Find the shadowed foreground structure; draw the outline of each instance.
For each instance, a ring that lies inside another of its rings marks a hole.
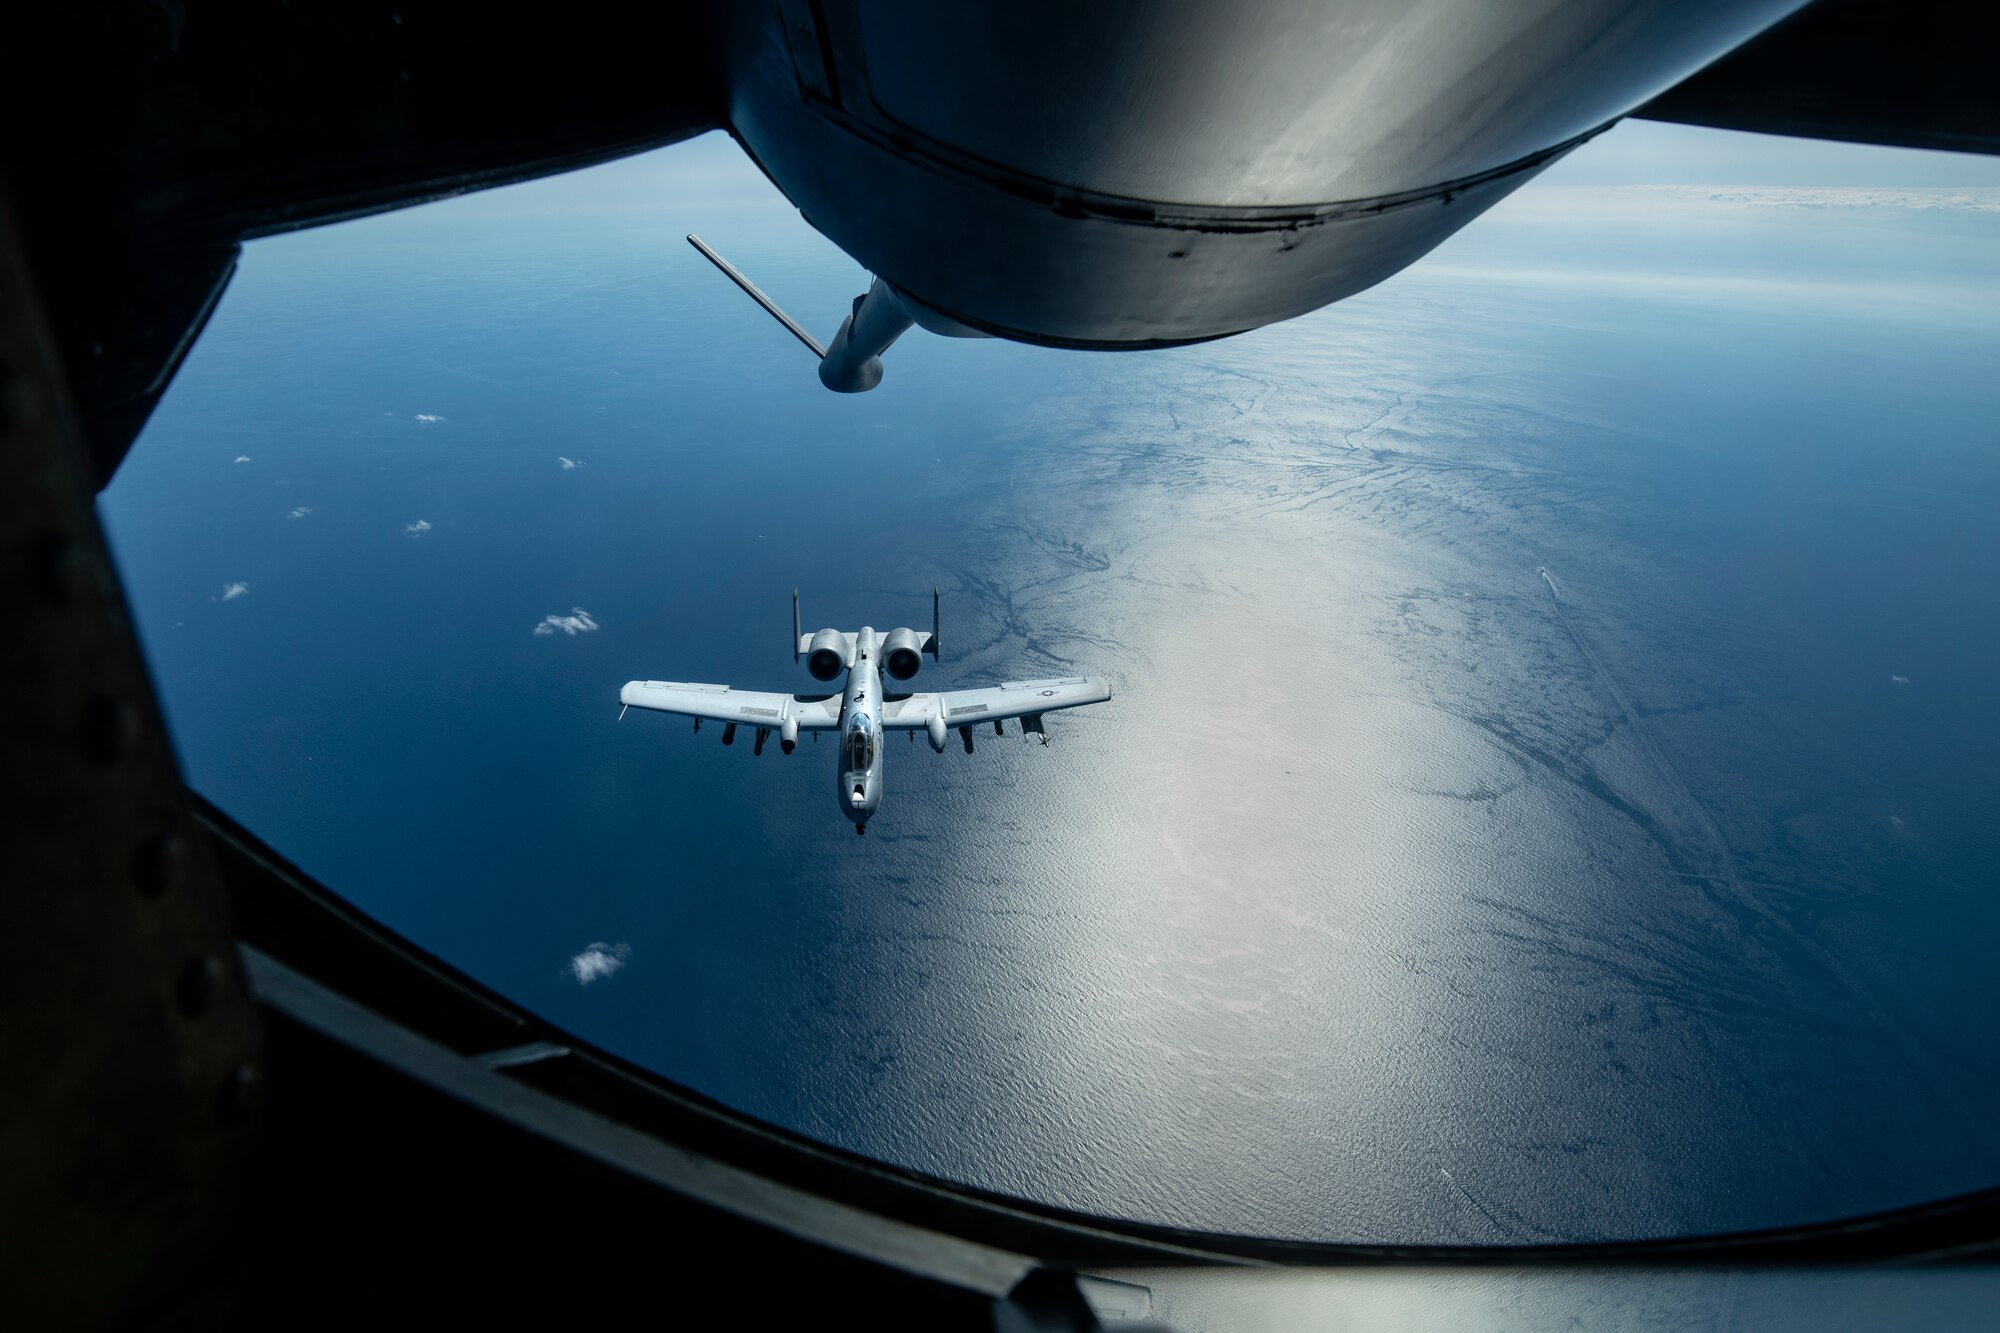
[[[1991,1272],[1804,1275],[1612,1274],[1578,1269],[1990,1262],[2000,1250],[2000,1195],[1985,1194],[1858,1221],[1780,1233],[1591,1247],[1419,1249],[1293,1245],[1189,1234],[1068,1216],[879,1167],[759,1125],[571,1040],[358,917],[184,788],[91,506],[215,305],[243,238],[561,170],[737,124],[741,68],[772,52],[674,9],[645,34],[571,8],[561,24],[509,25],[479,6],[150,6],[9,14],[0,30],[6,133],[0,219],[0,530],[13,623],[0,665],[8,696],[1,1121],[0,1283],[9,1326],[347,1325],[385,1310],[473,1319],[561,1317],[595,1301],[714,1311],[749,1322],[858,1318],[886,1325],[1082,1329],[1130,1315],[1212,1327],[1340,1306],[1339,1274],[1245,1274],[1244,1265],[1494,1265],[1545,1270],[1470,1289],[1475,1308],[1615,1309],[1634,1321],[1732,1305],[1775,1321],[1815,1319],[1812,1291],[1852,1311],[1919,1310],[1934,1326],[1969,1320],[1996,1299]],[[1977,88],[1958,5],[1891,23],[1880,5],[1828,0],[1654,102],[1662,119],[1992,152],[1996,105]],[[1431,1307],[1394,1294],[1373,1313],[1414,1323]],[[776,10],[807,29],[844,6],[787,4]],[[1108,225],[1105,197],[1043,203]],[[1861,76],[1884,43],[1901,51],[1888,81]]]

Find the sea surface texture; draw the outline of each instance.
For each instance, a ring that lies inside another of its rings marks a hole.
[[[868,278],[803,224],[725,141],[706,140],[583,177],[258,243],[103,506],[192,784],[361,908],[581,1036],[762,1119],[922,1172],[1089,1212],[1213,1230],[1332,1240],[1479,1243],[1657,1236],[1823,1219],[2000,1183],[2000,892],[2000,192],[1534,185],[1400,278],[1307,319],[1179,352],[1097,356],[907,334],[873,394],[827,394],[802,349],[683,244],[697,230],[824,338]],[[886,803],[862,839],[835,810],[835,747],[806,740],[790,758],[615,703],[633,677],[813,690],[788,643],[794,586],[811,628],[928,627],[931,587],[943,590],[943,655],[917,689],[1089,672],[1115,682],[1112,703],[1049,718],[1050,745],[982,733],[975,755],[891,737]]]

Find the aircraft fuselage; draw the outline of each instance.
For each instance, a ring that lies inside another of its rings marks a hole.
[[[863,627],[855,637],[854,660],[849,665],[841,715],[838,801],[842,814],[855,824],[857,833],[865,833],[866,822],[879,806],[883,791],[884,751],[881,722],[884,691],[879,666],[881,638],[871,627]]]

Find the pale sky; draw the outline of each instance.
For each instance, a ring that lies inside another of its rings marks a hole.
[[[1540,177],[1540,183],[1559,185],[1711,184],[1782,186],[1897,187],[2000,185],[2000,158],[1818,141],[1628,120],[1581,148]]]

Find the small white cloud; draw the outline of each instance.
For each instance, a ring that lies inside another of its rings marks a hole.
[[[594,632],[601,627],[583,608],[575,607],[571,615],[548,615],[536,626],[533,632],[536,636],[550,636],[558,632],[573,636],[580,633]]]
[[[1901,687],[1909,686],[1910,682],[1908,677],[1900,674],[1892,674],[1890,680],[1892,684]]]
[[[563,470],[572,470],[586,466],[585,461],[578,459],[572,459],[565,456],[558,456],[558,460]]]
[[[248,455],[239,455],[233,460],[237,464],[249,463],[252,459]]]
[[[443,415],[424,413],[415,414],[415,420],[426,425],[443,422],[447,419]]]
[[[225,601],[234,600],[247,594],[250,590],[247,582],[241,581],[236,581],[228,584],[224,587],[220,595],[220,600]]]
[[[413,537],[419,537],[432,530],[432,524],[426,520],[419,519],[415,522],[406,525],[405,530],[407,534]]]
[[[569,971],[579,985],[588,985],[595,981],[612,976],[624,967],[631,953],[631,946],[626,943],[609,944],[604,942],[594,942],[570,960]]]
[[[304,506],[300,506],[289,512],[288,517],[295,520],[310,515],[313,511],[310,507]]]

